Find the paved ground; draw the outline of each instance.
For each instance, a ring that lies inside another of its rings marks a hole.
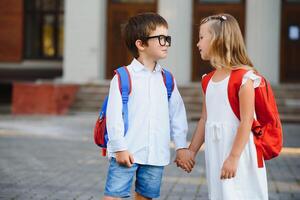
[[[97,148],[93,143],[92,132],[95,116],[84,114],[79,115],[55,117],[35,116],[28,117],[5,115],[0,116],[0,199],[17,200],[38,200],[42,199],[65,200],[78,200],[101,199],[103,190],[107,165],[107,159],[99,156],[99,152]],[[300,199],[300,124],[284,124],[285,133],[284,138],[285,147],[280,157],[267,163],[268,175],[269,193],[270,199],[279,200]],[[158,199],[167,200],[178,200],[207,199],[207,189],[205,177],[204,158],[202,151],[197,158],[197,165],[191,174],[187,174],[178,168],[173,164],[166,167],[163,180],[162,191],[162,196]],[[189,124],[191,130],[195,128],[195,123]]]

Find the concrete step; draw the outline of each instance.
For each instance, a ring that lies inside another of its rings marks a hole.
[[[283,121],[300,122],[300,85],[286,84],[282,85],[272,86],[281,118]],[[80,89],[76,96],[75,103],[72,105],[71,112],[86,112],[97,113],[100,108],[105,97],[109,91],[109,81],[104,83],[98,84],[83,85]],[[178,87],[184,101],[189,121],[190,120],[198,120],[200,116],[202,105],[201,107],[202,99],[202,91],[200,83],[193,83],[185,85]]]
[[[70,112],[89,112],[98,113],[100,111],[100,107],[90,106],[83,107],[81,106],[74,106],[73,109],[72,108]]]
[[[81,87],[79,91],[80,94],[105,94],[107,95],[109,91],[108,85],[107,87],[89,87],[83,88]]]
[[[91,94],[93,93],[87,94],[82,94],[81,92],[80,96],[78,93],[76,96],[76,101],[98,101],[102,102],[107,95],[108,94]]]
[[[280,114],[280,118],[281,122],[290,123],[299,123],[300,121],[300,115],[286,114]],[[187,116],[188,120],[193,121],[198,121],[200,118],[201,114],[196,112],[192,113],[188,113]]]
[[[11,114],[11,104],[0,104],[0,114]]]
[[[288,114],[280,114],[280,118],[282,122],[291,123],[299,123],[300,121],[300,115]]]

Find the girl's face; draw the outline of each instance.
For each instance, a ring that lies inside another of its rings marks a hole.
[[[201,57],[204,60],[208,60],[210,59],[208,54],[209,52],[211,37],[211,35],[209,31],[209,22],[207,23],[205,23],[200,26],[199,36],[199,40],[197,44],[197,46],[199,50]]]

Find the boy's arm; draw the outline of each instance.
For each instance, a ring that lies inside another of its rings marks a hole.
[[[192,138],[191,143],[189,146],[189,150],[193,152],[193,154],[195,157],[197,153],[204,142],[205,128],[206,118],[207,120],[206,104],[204,92],[202,90],[202,110],[201,114],[200,119],[198,122],[197,126]]]
[[[187,148],[186,139],[188,128],[186,114],[186,112],[183,101],[179,92],[175,80],[174,82],[174,89],[170,98],[169,107],[170,127],[171,135],[171,139],[174,141],[176,150],[184,148]]]
[[[191,172],[193,167],[195,163],[194,156],[193,152],[189,151],[186,147],[186,139],[188,128],[186,116],[186,113],[183,101],[177,87],[175,82],[174,90],[170,99],[169,107],[170,111],[171,136],[176,146],[176,157],[174,162],[178,165],[177,166],[182,168],[187,172]]]
[[[115,152],[127,150],[127,146],[124,137],[124,124],[122,116],[122,102],[121,95],[119,87],[118,78],[116,74],[111,81],[110,85],[108,102],[107,107],[106,122],[107,126],[108,138],[109,138],[108,147],[111,152]]]
[[[202,92],[203,95],[202,100],[203,98],[202,111],[201,116],[196,129],[193,135],[191,143],[187,151],[190,158],[187,160],[181,157],[178,157],[175,162],[177,163],[177,166],[179,166],[188,172],[192,172],[191,171],[195,163],[195,158],[197,153],[204,142],[205,126],[207,113],[206,115],[206,105],[204,93]]]
[[[111,82],[107,107],[107,122],[106,120],[107,125],[108,139],[109,137],[108,147],[110,151],[115,153],[115,155],[116,161],[120,164],[128,166],[126,167],[131,167],[134,162],[134,160],[133,155],[128,152],[127,150],[127,146],[124,137],[124,123],[122,115],[122,111],[123,105],[120,91],[119,86],[118,79],[117,75],[115,75]]]

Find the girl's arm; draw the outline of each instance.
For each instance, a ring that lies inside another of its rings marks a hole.
[[[206,104],[204,92],[202,90],[202,103],[203,101],[202,107],[202,111],[200,119],[197,125],[197,127],[193,135],[191,143],[189,147],[189,149],[193,154],[194,158],[195,157],[200,148],[204,142],[205,127],[206,119],[207,119]]]
[[[254,100],[255,96],[254,92],[253,81],[249,79],[245,84],[241,86],[239,93],[240,111],[240,122],[234,142],[230,153],[228,157],[224,162],[223,166],[221,170],[221,179],[224,179],[231,178],[235,177],[239,159],[243,150],[249,139],[249,136],[251,132],[252,122],[253,122],[254,110]]]
[[[191,172],[193,167],[194,167],[195,162],[195,158],[197,153],[204,142],[204,131],[206,119],[206,106],[204,93],[202,91],[202,100],[203,98],[202,111],[201,116],[196,129],[193,135],[191,143],[188,149],[184,150],[177,156],[176,157],[175,161],[177,165],[178,166],[182,168],[187,172]]]

